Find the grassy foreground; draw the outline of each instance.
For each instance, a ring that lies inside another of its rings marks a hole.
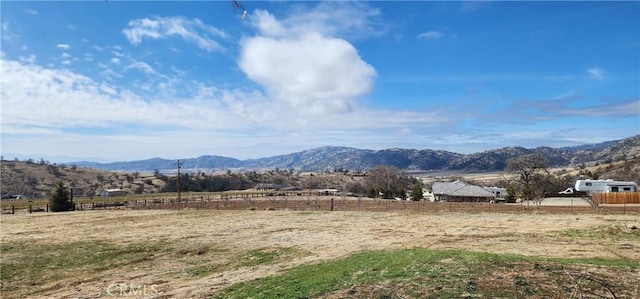
[[[520,298],[524,297],[547,298],[638,298],[640,291],[637,281],[640,277],[640,260],[582,259],[559,259],[535,258],[518,255],[475,252],[454,250],[432,250],[420,248],[392,251],[361,252],[340,260],[292,268],[283,274],[236,284],[216,294],[212,294],[213,298],[439,298]]]
[[[28,296],[45,294],[58,288],[63,284],[72,286],[101,280],[102,274],[111,271],[125,272],[132,268],[139,267],[153,269],[155,265],[169,261],[177,261],[181,264],[180,271],[189,277],[197,278],[234,269],[275,263],[306,253],[292,248],[261,248],[240,253],[231,253],[226,249],[212,247],[206,244],[194,243],[168,244],[163,242],[151,243],[112,244],[100,241],[81,241],[64,244],[35,244],[31,242],[22,242],[10,244],[3,244],[0,265],[1,298],[22,298]]]
[[[284,211],[109,210],[80,212],[2,215],[0,235],[0,298],[353,298],[640,298],[640,234],[638,218],[630,215],[572,215],[481,213],[389,213]]]
[[[294,267],[275,275],[236,284],[207,296],[214,298],[481,298],[638,298],[640,294],[640,259],[565,259],[534,257],[512,254],[499,254],[458,250],[433,250],[421,248],[399,250],[359,252],[342,259]],[[146,264],[151,267],[158,262],[182,259],[184,263],[183,273],[195,279],[237,268],[276,264],[296,256],[303,256],[309,253],[293,248],[263,248],[237,254],[202,244],[137,244],[117,245],[100,242],[75,242],[70,244],[49,246],[20,243],[3,246],[3,253],[1,277],[3,297],[9,298],[45,294],[61,286],[54,281],[64,281],[74,277],[74,284],[93,281],[106,271],[121,271]],[[222,259],[214,264],[210,261],[214,256]],[[40,285],[50,287],[28,288]]]

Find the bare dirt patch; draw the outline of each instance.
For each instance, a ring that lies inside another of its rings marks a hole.
[[[640,226],[638,215],[463,213],[362,212],[252,211],[172,210],[110,210],[46,214],[1,215],[2,271],[17,269],[12,276],[2,276],[2,298],[45,297],[71,298],[82,297],[88,298],[111,297],[115,292],[123,295],[121,286],[125,285],[137,292],[144,287],[151,297],[199,298],[235,283],[271,275],[294,266],[339,258],[361,251],[420,247],[438,249],[455,249],[564,258],[617,258],[640,259],[640,236],[629,229]],[[86,246],[76,254],[94,255],[105,251],[104,259],[92,260],[45,267],[41,270],[46,280],[26,277],[19,266],[39,257],[27,255],[39,248],[69,251],[69,247]],[[612,235],[605,232],[610,226],[621,232]],[[69,275],[51,272],[69,271]],[[101,244],[99,248],[92,248],[93,244]]]

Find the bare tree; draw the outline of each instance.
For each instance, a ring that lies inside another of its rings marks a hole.
[[[514,159],[509,160],[506,168],[506,172],[512,175],[513,179],[511,180],[513,189],[518,192],[523,200],[529,201],[533,201],[539,204],[543,197],[547,185],[546,178],[548,174],[548,165],[546,159],[540,154],[527,154]]]
[[[370,191],[369,194],[377,196],[381,193],[383,198],[392,199],[390,198],[398,197],[405,198],[405,192],[408,188],[411,181],[406,173],[393,166],[378,166],[368,173],[365,179],[365,186]]]

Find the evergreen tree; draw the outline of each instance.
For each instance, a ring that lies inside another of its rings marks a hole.
[[[73,211],[75,208],[70,196],[70,192],[68,190],[60,180],[57,184],[55,188],[50,195],[49,202],[50,208],[52,212],[67,211]]]
[[[414,201],[419,201],[423,200],[423,194],[422,185],[420,184],[416,184],[412,190],[411,195],[411,200]]]

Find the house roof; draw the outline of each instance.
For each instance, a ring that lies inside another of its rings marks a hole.
[[[499,191],[505,193],[506,193],[506,188],[494,187],[482,187],[485,189],[493,193],[494,192]]]
[[[443,195],[465,197],[494,197],[495,195],[491,192],[479,186],[468,184],[464,182],[458,180],[453,182],[437,182],[433,183],[432,188],[432,193],[439,195]]]
[[[265,183],[258,183],[255,187],[255,189],[279,189],[284,187],[284,186],[279,184]]]

